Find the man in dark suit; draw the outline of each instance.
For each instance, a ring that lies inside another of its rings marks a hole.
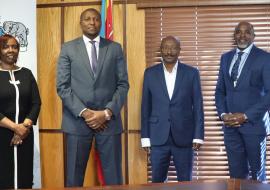
[[[204,124],[203,105],[199,74],[198,70],[182,63],[178,59],[180,52],[180,41],[171,35],[162,40],[160,49],[162,58],[162,63],[146,69],[144,76],[141,113],[141,136],[142,146],[149,151],[151,146],[152,182],[164,182],[166,179],[171,156],[173,156],[173,160],[176,168],[178,181],[189,181],[192,177],[193,153],[193,149],[198,150],[203,142],[204,134]]]
[[[63,103],[63,111],[62,128],[66,136],[67,167],[66,186],[82,186],[86,167],[93,138],[95,138],[95,144],[100,156],[106,185],[117,184],[122,184],[121,157],[121,142],[122,124],[120,111],[126,99],[129,87],[126,63],[124,59],[121,47],[118,43],[101,38],[99,35],[101,24],[101,17],[99,12],[94,9],[87,9],[81,13],[80,20],[80,25],[84,36],[68,42],[64,43],[59,57],[57,75],[57,91]]]
[[[224,140],[228,158],[230,178],[240,178],[244,179],[248,177],[249,172],[251,172],[252,179],[261,181],[265,180],[266,136],[269,127],[266,122],[269,118],[267,111],[270,107],[270,54],[256,47],[253,43],[255,35],[253,26],[247,22],[241,22],[235,27],[234,37],[237,48],[222,55],[220,65],[219,75],[215,94],[217,111],[221,119],[224,123]]]

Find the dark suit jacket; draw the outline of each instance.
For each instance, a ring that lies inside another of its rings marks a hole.
[[[248,122],[244,123],[239,129],[242,133],[259,134],[266,134],[268,126],[265,121],[268,117],[264,117],[266,112],[270,107],[270,54],[258,48],[254,45],[252,48],[243,68],[240,76],[237,83],[236,87],[233,86],[233,82],[230,77],[229,70],[233,57],[236,51],[235,49],[222,55],[221,60],[218,80],[216,88],[215,96],[216,100],[216,105],[219,116],[223,113],[233,113],[238,112],[245,113],[248,118]]]
[[[171,100],[170,100],[167,89],[166,84],[163,67],[163,64],[158,64],[145,70],[144,78],[141,111],[141,138],[150,138],[151,145],[163,145],[167,140],[171,128],[172,135],[175,142],[178,146],[192,146],[193,139],[204,139],[204,120],[202,98],[199,73],[197,69],[191,67],[181,63],[179,60],[174,90]]]
[[[93,132],[85,123],[85,122],[79,115],[84,108],[89,108],[95,110],[102,110],[108,107],[113,113],[113,119],[108,123],[108,128],[100,134],[108,135],[122,133],[122,125],[120,111],[126,99],[129,87],[126,63],[124,59],[121,47],[118,43],[101,38],[99,48],[99,53],[97,71],[97,75],[95,78],[91,69],[86,48],[82,37],[81,37],[64,44],[61,51],[58,62],[57,77],[57,90],[58,94],[62,100],[63,106],[62,128],[64,132],[80,135],[87,135]]]

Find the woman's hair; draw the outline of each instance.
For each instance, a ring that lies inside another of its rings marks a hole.
[[[9,39],[14,39],[15,40],[18,47],[18,52],[20,49],[20,45],[16,38],[14,36],[7,34],[3,34],[5,35],[0,36],[0,61],[1,59],[1,52],[3,48],[4,50],[4,47],[8,42]]]

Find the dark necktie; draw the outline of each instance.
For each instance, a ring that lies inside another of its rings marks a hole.
[[[96,50],[95,41],[90,41],[91,45],[92,45],[91,48],[91,58],[92,70],[95,76],[96,73],[97,67],[97,54]]]
[[[233,81],[237,81],[238,71],[241,60],[241,56],[243,55],[243,52],[239,52],[238,55],[237,59],[234,64],[231,71],[231,78]]]

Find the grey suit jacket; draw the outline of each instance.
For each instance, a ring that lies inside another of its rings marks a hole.
[[[95,110],[102,110],[108,107],[113,113],[113,117],[107,124],[108,128],[103,132],[101,134],[107,135],[118,134],[122,132],[122,124],[120,111],[126,99],[129,87],[127,69],[126,63],[123,56],[121,45],[115,42],[101,38],[100,41],[98,61],[97,74],[95,78],[91,69],[86,48],[82,37],[81,37],[65,43],[64,43],[58,60],[57,77],[57,92],[62,100],[63,105],[62,128],[64,132],[72,134],[83,135],[88,135],[94,132],[86,125],[86,124],[83,118],[79,117],[80,112],[85,108],[89,108]]]

